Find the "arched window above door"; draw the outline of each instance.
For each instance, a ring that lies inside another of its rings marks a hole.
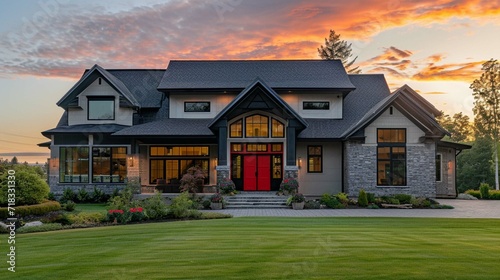
[[[265,115],[255,114],[236,121],[230,124],[229,129],[229,138],[242,138],[244,130],[244,137],[249,138],[267,138],[271,137],[276,138],[281,138],[285,137],[284,129],[285,125],[280,121],[274,118],[271,118]]]
[[[253,115],[245,118],[245,137],[250,138],[265,138],[269,137],[269,119],[267,116],[259,115]]]

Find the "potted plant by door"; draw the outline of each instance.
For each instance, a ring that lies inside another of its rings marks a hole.
[[[218,210],[222,209],[223,205],[223,198],[221,194],[219,193],[215,193],[217,194],[213,194],[210,198],[210,206],[212,210]]]
[[[304,207],[305,202],[305,198],[303,194],[299,193],[297,193],[293,195],[291,200],[292,208],[295,210],[302,210]]]

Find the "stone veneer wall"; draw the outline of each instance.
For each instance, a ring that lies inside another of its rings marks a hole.
[[[376,145],[367,145],[354,141],[347,141],[344,145],[344,176],[345,192],[352,197],[357,197],[361,188],[368,192],[373,193],[377,196],[399,194],[403,193],[415,196],[432,197],[436,197],[435,168],[435,143],[415,144],[407,145],[407,186],[377,186],[377,164]]]
[[[226,178],[230,178],[230,167],[228,166],[216,166],[217,186],[218,185],[222,180]]]
[[[298,179],[298,166],[285,166],[284,168],[285,176],[282,178],[291,178]]]
[[[50,188],[50,192],[52,192],[55,196],[57,198],[61,197],[65,189],[70,188],[76,193],[81,189],[85,189],[90,195],[94,191],[94,187],[101,189],[104,193],[108,194],[112,194],[116,189],[121,190],[127,186],[127,183],[114,183],[102,184],[80,183],[70,184],[72,183],[59,183],[59,177],[58,162],[54,159],[50,159],[49,164],[53,163],[50,167],[50,175],[48,179]],[[130,166],[130,154],[126,159],[127,169],[127,181],[140,183],[140,168],[139,155],[132,155],[133,165],[134,166]]]

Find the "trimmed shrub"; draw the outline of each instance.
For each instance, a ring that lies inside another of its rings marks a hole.
[[[147,199],[142,202],[145,216],[149,219],[154,220],[162,219],[166,217],[167,216],[169,211],[164,199],[161,193],[157,192],[156,192],[153,196]]]
[[[382,202],[383,203],[399,205],[400,203],[401,202],[397,199],[393,197],[388,196],[384,196],[381,198]]]
[[[79,189],[76,196],[77,202],[83,203],[88,202],[89,202],[91,198],[88,192],[83,188]]]
[[[69,201],[75,201],[77,197],[76,196],[75,192],[70,188],[65,188],[63,192],[63,194],[60,200],[61,203],[65,203]]]
[[[489,198],[489,194],[490,188],[489,184],[485,183],[481,183],[480,186],[479,190],[480,192],[480,198],[483,199],[487,199]]]
[[[473,196],[479,199],[481,198],[481,196],[479,190],[476,190],[470,189],[466,191],[465,192],[465,193]]]
[[[210,200],[203,200],[202,205],[204,209],[210,209],[211,204]]]
[[[489,191],[488,189],[488,199],[493,200],[500,200],[500,191],[490,189]],[[465,193],[473,196],[479,199],[481,199],[481,194],[479,190],[467,190]]]
[[[427,198],[423,197],[412,197],[410,201],[410,202],[414,208],[426,208],[430,207],[431,203]]]
[[[335,196],[339,202],[343,204],[345,206],[347,206],[349,203],[348,195],[346,193],[342,193],[342,192],[335,195]]]
[[[412,196],[407,194],[397,194],[393,196],[395,197],[394,198],[398,200],[400,204],[410,204],[412,199]]]
[[[16,230],[16,233],[24,233],[43,232],[50,231],[59,230],[63,229],[63,226],[61,224],[57,223],[50,223],[48,224],[43,224],[39,226],[26,227],[22,227]]]
[[[173,218],[177,218],[182,219],[191,217],[196,213],[191,210],[194,210],[198,212],[200,211],[193,209],[193,202],[190,200],[189,195],[186,191],[180,194],[180,195],[173,199],[171,204],[169,208],[171,214]]]
[[[0,205],[7,205],[8,193],[8,183],[9,181],[15,181],[15,204],[19,206],[24,205],[32,205],[42,203],[48,196],[50,190],[48,185],[38,174],[27,171],[18,171],[13,176],[6,173],[0,177]],[[12,180],[12,176],[16,178]]]
[[[358,205],[361,207],[367,207],[368,205],[368,200],[367,195],[364,189],[362,189],[359,191],[358,200]]]
[[[102,213],[98,212],[83,212],[76,214],[72,214],[68,216],[69,221],[73,224],[80,225],[96,225],[101,223],[106,220],[106,216]]]
[[[70,200],[71,201],[68,201],[64,204],[63,205],[64,210],[70,212],[74,211],[76,207],[76,203]]]
[[[345,208],[345,205],[344,205],[338,200],[336,196],[328,194],[323,194],[320,200],[320,203],[325,205],[327,207],[333,209],[340,209]]]
[[[376,194],[367,192],[366,194],[367,194],[368,203],[375,203],[376,199],[375,201],[375,195]]]
[[[495,190],[490,190],[489,193],[489,199],[494,200],[500,200],[500,189],[499,191]]]
[[[106,202],[109,198],[109,195],[105,194],[101,189],[94,186],[93,192],[90,194],[92,202],[98,203],[102,202]]]
[[[56,201],[56,199],[54,193],[50,192],[49,191],[47,198],[49,199],[47,200]]]
[[[321,207],[321,203],[319,201],[313,200],[309,200],[307,201],[306,201],[304,205],[304,209],[320,209]]]
[[[57,211],[61,209],[61,205],[56,201],[47,201],[40,204],[25,206],[19,206],[15,207],[15,213],[17,217],[22,217],[32,215],[37,216],[46,214],[53,211]],[[0,208],[0,218],[3,219],[10,217],[7,206]]]

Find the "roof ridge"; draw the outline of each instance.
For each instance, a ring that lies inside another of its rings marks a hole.
[[[319,61],[317,62],[326,61],[341,61],[338,59],[329,60],[321,59],[226,59],[222,60],[216,59],[213,60],[209,59],[199,59],[201,60],[195,59],[172,59],[168,62],[261,62],[259,61],[266,62],[272,62],[276,61],[278,62],[305,61]]]

